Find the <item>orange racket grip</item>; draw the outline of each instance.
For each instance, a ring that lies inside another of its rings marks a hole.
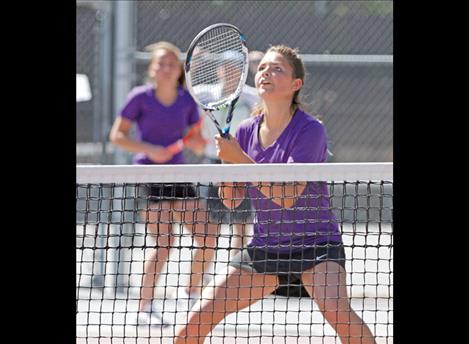
[[[185,144],[194,134],[195,134],[199,131],[202,125],[202,118],[192,126],[191,127],[187,132],[182,139]]]
[[[204,118],[200,118],[198,122],[197,122],[192,126],[190,127],[182,139],[180,139],[165,148],[174,155],[182,151],[184,147],[184,144],[188,142],[191,138],[193,136],[199,131],[202,125],[203,119]]]
[[[183,139],[179,139],[179,140],[170,145],[166,147],[167,150],[174,155],[182,151],[184,147],[184,144]]]

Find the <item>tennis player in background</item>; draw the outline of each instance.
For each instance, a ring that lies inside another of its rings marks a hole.
[[[253,220],[253,215],[251,203],[247,197],[236,209],[230,209],[224,206],[218,195],[218,186],[213,186],[208,189],[208,200],[209,220],[216,224],[230,224],[232,231],[230,235],[229,251],[230,257],[234,256],[247,242],[251,229],[249,225]],[[235,132],[242,121],[250,117],[257,103],[261,103],[256,88],[245,84],[234,109],[234,113],[231,122],[231,127]],[[210,164],[220,164],[221,162],[217,155],[217,150],[214,137],[218,132],[216,128],[208,118],[203,120],[202,125],[202,134],[207,142],[204,153],[205,158],[203,162]],[[232,67],[236,62],[236,56],[226,56],[224,64],[219,67],[218,73],[222,74],[229,72],[234,73],[237,69]],[[257,71],[257,67],[264,53],[257,50],[249,53],[249,71]],[[225,109],[217,111],[215,115],[224,124],[229,110]],[[228,89],[231,85],[224,85],[223,94],[229,94],[235,91]],[[242,63],[241,56],[237,60]],[[224,80],[224,76],[220,76],[220,80]],[[232,86],[237,88],[237,84]],[[229,67],[230,71],[225,70]]]
[[[347,292],[344,249],[337,222],[332,212],[326,183],[308,182],[273,184],[264,182],[245,185],[238,183],[223,183],[220,187],[220,195],[226,207],[237,207],[244,197],[250,197],[256,212],[253,238],[246,248],[233,258],[226,269],[217,273],[212,281],[203,291],[201,300],[194,305],[188,317],[188,323],[177,330],[174,342],[178,344],[201,344],[216,325],[228,315],[243,309],[272,293],[280,285],[302,283],[307,291],[317,304],[324,317],[340,338],[342,344],[370,344],[376,341],[368,327],[351,307]],[[217,134],[216,139],[219,159],[227,162],[244,164],[263,163],[318,163],[326,161],[327,143],[325,128],[321,122],[301,109],[299,94],[304,82],[304,66],[296,50],[281,45],[269,48],[258,67],[255,82],[262,104],[256,112],[256,116],[243,121],[237,130],[235,138],[226,139]]]
[[[196,104],[184,86],[184,74],[182,64],[179,60],[180,50],[170,42],[159,42],[152,45],[152,55],[148,70],[148,74],[152,83],[134,88],[130,93],[124,106],[111,129],[110,140],[120,147],[135,154],[133,163],[146,165],[157,164],[185,164],[183,152],[173,155],[166,147],[183,137],[186,130],[199,121],[199,112]],[[195,198],[195,191],[191,184],[177,184],[173,186],[153,183],[144,196],[150,200],[149,209],[140,214],[146,225],[148,232],[156,237],[156,247],[146,258],[140,296],[138,316],[126,323],[161,325],[170,324],[174,314],[163,315],[163,304],[159,305],[153,302],[155,286],[169,255],[174,239],[172,228],[174,222],[183,223],[192,234],[193,244],[202,248],[198,249],[192,262],[192,272],[185,296],[178,295],[178,300],[187,302],[189,308],[201,292],[203,273],[213,261],[217,227],[211,224],[205,225],[205,212]],[[200,155],[204,149],[205,141],[198,131],[185,146]],[[129,133],[133,125],[137,125],[137,139],[132,138]],[[189,198],[182,201],[174,198]],[[178,309],[183,310],[183,306],[179,304]]]

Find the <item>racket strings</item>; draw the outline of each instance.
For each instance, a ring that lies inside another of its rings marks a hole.
[[[189,64],[189,68],[186,68],[186,75],[192,96],[203,106],[207,115],[215,124],[220,133],[224,132],[229,125],[225,118],[227,125],[224,130],[220,124],[220,122],[211,111],[217,110],[237,99],[240,93],[244,83],[247,71],[247,49],[244,43],[244,39],[238,30],[226,26],[213,28],[197,38],[195,45],[190,49],[191,53],[188,57]]]
[[[219,49],[225,46],[236,45],[241,46],[239,35],[240,34],[233,30],[228,30],[221,34],[216,34],[215,32],[211,31],[206,34],[206,37],[202,37],[197,45],[209,47],[211,48],[209,49],[216,52],[218,48]]]
[[[220,83],[227,80],[239,81],[241,77],[240,70],[242,73],[242,62],[241,58],[238,64],[236,61],[231,61],[223,54],[231,52],[234,56],[243,54],[243,48],[239,37],[239,33],[233,30],[223,28],[219,28],[208,32],[200,39],[197,45],[200,52],[196,52],[192,57],[192,64],[199,67],[192,69],[191,77],[192,85],[197,85],[202,83],[217,84],[216,87],[220,87]],[[221,80],[218,71],[223,64],[226,72],[223,80]]]
[[[241,78],[242,70],[242,66],[236,65],[224,65],[224,73],[223,77],[216,75],[218,67],[214,67],[212,72],[211,69],[213,68],[210,68],[202,73],[194,73],[191,77],[191,81],[193,86],[200,85],[214,85],[219,87],[221,83],[222,84],[227,83],[237,85]]]
[[[193,64],[198,67],[192,69],[189,75],[192,86],[200,86],[198,94],[200,94],[209,92],[214,94],[213,98],[228,98],[231,94],[235,93],[242,78],[244,66],[242,60],[238,61],[233,61],[228,59],[220,58],[216,60],[207,61],[206,57],[202,55],[193,57]],[[219,73],[220,69],[223,69],[223,75]],[[237,50],[236,53],[240,53]]]
[[[216,56],[223,53],[227,51],[235,51],[241,53],[242,51],[242,44],[239,38],[234,38],[230,41],[225,40],[220,42],[218,41],[212,41],[204,43],[206,44],[200,43],[199,44],[200,49],[206,52],[212,53],[215,57]]]
[[[195,78],[199,76],[209,75],[218,76],[217,69],[224,65],[227,71],[231,71],[242,70],[243,61],[240,57],[238,61],[227,58],[222,53],[243,54],[241,50],[228,49],[223,52],[216,55],[218,56],[211,58],[207,58],[207,53],[203,52],[194,54],[192,58],[192,64],[198,68],[192,68],[191,74]]]

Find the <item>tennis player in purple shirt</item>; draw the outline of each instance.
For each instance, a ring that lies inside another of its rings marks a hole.
[[[221,183],[220,196],[228,208],[237,207],[245,197],[249,197],[256,212],[253,238],[246,248],[231,260],[225,271],[220,271],[203,292],[201,300],[196,303],[189,314],[188,323],[176,330],[175,344],[201,344],[214,327],[228,315],[243,309],[275,291],[281,285],[302,284],[317,304],[325,319],[335,330],[343,344],[375,344],[375,340],[369,328],[351,307],[347,292],[344,250],[337,222],[330,208],[327,185],[320,182],[299,182],[295,183],[249,183]],[[300,109],[299,94],[304,82],[304,66],[296,50],[286,46],[280,45],[269,48],[259,64],[255,79],[256,87],[262,102],[256,116],[243,121],[236,132],[236,136],[229,139],[216,136],[218,157],[229,163],[318,163],[326,161],[327,145],[325,129],[321,122]]]
[[[155,96],[155,86],[150,84],[136,87],[128,94],[128,100],[121,111],[120,116],[130,122],[135,122],[137,129],[137,140],[156,147],[148,150],[143,149],[136,152],[133,161],[137,164],[185,164],[184,156],[182,151],[174,155],[168,155],[163,149],[181,138],[187,128],[197,123],[200,120],[198,108],[188,91],[181,85],[177,85],[175,100],[171,103],[165,104]],[[160,156],[155,158],[152,152],[161,152]]]
[[[199,121],[198,107],[184,86],[184,74],[182,64],[179,59],[180,50],[169,42],[159,42],[152,45],[152,56],[148,71],[152,84],[134,88],[130,93],[124,106],[111,129],[110,140],[120,147],[135,154],[134,164],[185,164],[182,151],[174,155],[166,147],[182,138],[186,130]],[[184,224],[193,234],[194,244],[204,248],[195,251],[189,284],[185,290],[185,295],[178,295],[179,304],[178,309],[188,308],[194,303],[201,291],[204,271],[208,271],[213,258],[216,245],[217,225],[204,223],[206,211],[202,204],[198,204],[193,186],[189,184],[168,185],[164,184],[153,184],[144,189],[145,195],[138,195],[140,199],[148,199],[150,203],[149,209],[140,212],[148,230],[156,240],[155,249],[146,257],[140,293],[139,309],[135,317],[127,320],[126,324],[143,325],[170,325],[173,314],[164,314],[163,300],[160,305],[153,301],[154,290],[163,268],[167,261],[175,236],[171,234],[173,221]],[[185,145],[200,155],[204,150],[205,141],[198,131]],[[135,139],[128,134],[133,125],[137,126],[137,133]],[[146,200],[139,208],[146,208]]]
[[[257,217],[254,236],[248,247],[256,247],[277,253],[302,252],[305,246],[310,246],[330,244],[341,244],[341,238],[336,220],[330,208],[327,186],[325,183],[313,183],[302,184],[303,191],[293,207],[283,208],[280,199],[272,201],[269,197],[270,189],[265,196],[258,187],[248,187],[248,196],[253,202],[256,209],[263,210],[256,213]],[[297,108],[290,121],[276,140],[266,147],[262,143],[259,134],[265,115],[261,114],[243,122],[236,134],[236,138],[244,152],[257,163],[301,163],[324,162],[326,158],[326,145],[327,141],[324,127],[318,120]],[[306,197],[310,195],[321,197]],[[302,208],[307,210],[297,211]]]

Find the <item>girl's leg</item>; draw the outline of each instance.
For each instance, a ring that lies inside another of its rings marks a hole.
[[[250,234],[252,231],[252,225],[253,219],[245,213],[251,211],[251,201],[248,199],[244,199],[239,208],[235,209],[234,212],[233,234],[230,238],[230,258],[235,256],[239,251],[242,248],[250,241],[249,238]]]
[[[334,329],[340,338],[342,344],[376,344],[374,337],[367,325],[363,321],[353,310],[351,307],[347,292],[346,281],[346,273],[342,266],[335,262],[330,261],[326,261],[315,266],[314,268],[304,271],[302,275],[302,280],[306,290],[313,297],[324,317]]]
[[[256,273],[236,268],[232,266],[228,266],[225,270],[219,272],[203,291],[201,299],[193,306],[188,316],[188,321],[186,325],[177,329],[175,337],[174,344],[203,344],[206,337],[215,327],[219,323],[228,315],[245,308],[273,292],[277,287],[279,282],[277,276]]]
[[[140,214],[145,221],[147,232],[156,238],[156,249],[153,249],[146,259],[144,265],[144,272],[142,278],[142,286],[140,292],[139,310],[143,311],[146,306],[151,303],[154,296],[154,289],[164,265],[168,258],[170,249],[174,240],[171,234],[172,226],[172,221],[170,209],[171,203],[166,201],[151,204],[148,211],[143,212]]]
[[[182,223],[193,235],[193,244],[197,245],[198,247],[192,256],[190,281],[186,289],[187,294],[200,294],[203,287],[203,277],[205,272],[209,271],[211,265],[214,261],[215,250],[217,246],[218,230],[218,225],[209,222],[207,211],[202,202],[198,200],[184,200],[175,202],[175,210],[184,210],[175,212],[178,222]]]
[[[230,238],[230,249],[229,254],[230,252],[230,258],[235,256],[238,252],[239,253],[241,248],[244,247],[244,243],[246,235],[246,227],[249,226],[245,223],[237,223],[233,224],[233,229],[234,233],[233,234]]]

